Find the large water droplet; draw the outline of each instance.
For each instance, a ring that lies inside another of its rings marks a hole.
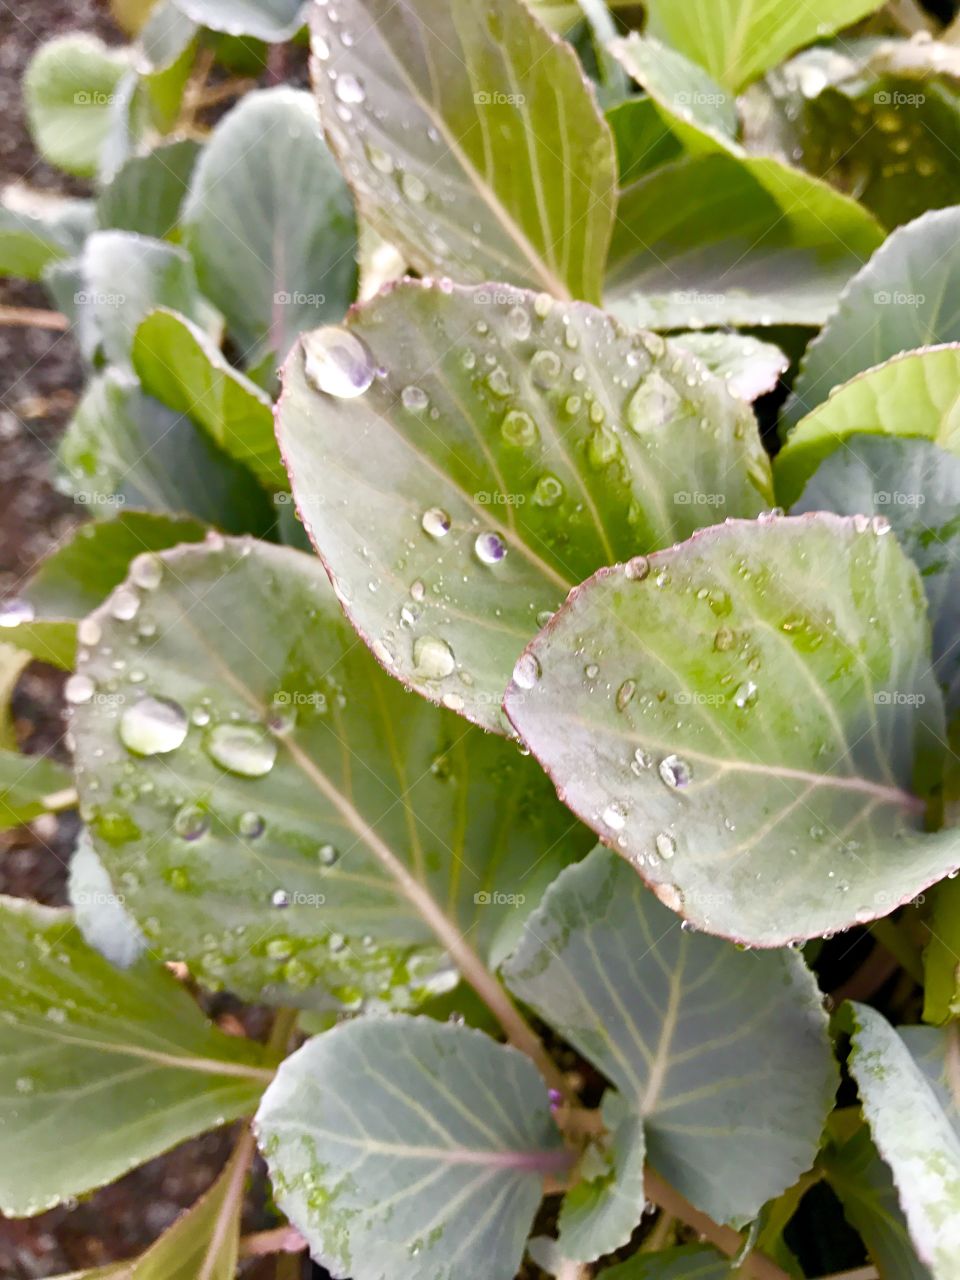
[[[556,476],[546,473],[538,479],[533,492],[533,500],[536,505],[547,508],[557,505],[564,496],[564,488],[562,483]]]
[[[536,684],[542,675],[540,663],[534,654],[527,652],[522,655],[516,663],[513,672],[513,681],[519,688],[527,690],[532,689]]]
[[[602,821],[610,830],[619,831],[623,829],[626,823],[627,811],[622,802],[615,801],[608,805],[604,810],[601,816]]]
[[[363,394],[372,384],[375,374],[375,362],[369,349],[362,340],[345,329],[335,326],[329,326],[309,332],[303,339],[305,375],[312,385],[320,391],[338,398],[354,398]]]
[[[148,591],[155,590],[161,583],[163,572],[163,565],[158,556],[149,553],[136,556],[130,567],[130,576],[132,581],[137,587]]]
[[[532,322],[529,312],[522,306],[518,304],[509,311],[507,317],[507,322],[514,337],[519,340],[526,340],[530,335],[532,327]]]
[[[84,674],[76,674],[69,677],[64,686],[64,698],[70,705],[81,705],[90,701],[94,694],[95,690],[94,682]]]
[[[140,599],[136,592],[124,587],[120,587],[113,594],[108,605],[111,616],[120,621],[131,621],[139,611]]]
[[[636,690],[636,681],[629,679],[623,682],[617,690],[616,699],[616,706],[618,711],[624,711],[634,697]]]
[[[180,747],[187,736],[188,720],[183,708],[170,698],[145,697],[125,710],[120,720],[119,735],[124,746],[136,755],[147,756],[170,753]]]
[[[339,101],[345,104],[359,104],[365,101],[365,91],[357,78],[348,73],[341,73],[336,79],[334,89],[335,95]]]
[[[414,645],[413,655],[417,673],[427,679],[434,680],[443,679],[455,670],[455,658],[450,646],[442,639],[430,636],[418,638]]]
[[[452,522],[448,513],[442,509],[434,507],[427,510],[422,517],[421,524],[424,531],[430,536],[438,539],[443,537],[449,532]]]
[[[333,866],[339,858],[339,852],[333,844],[326,843],[319,847],[318,854],[319,860],[322,865],[326,867]]]
[[[662,427],[677,413],[681,405],[681,398],[677,392],[663,377],[658,371],[654,370],[640,385],[627,406],[627,419],[630,426],[637,434],[642,434],[649,429]]]
[[[658,854],[664,859],[668,860],[675,855],[677,848],[676,840],[672,835],[666,832],[661,832],[656,836],[655,843]]]
[[[409,200],[419,204],[424,202],[428,195],[428,190],[424,182],[416,174],[405,172],[401,175],[400,184],[402,192]]]
[[[757,699],[758,690],[755,682],[748,680],[741,684],[734,693],[733,701],[736,706],[741,709],[753,706]]]
[[[34,606],[28,601],[21,598],[11,598],[0,602],[0,627],[12,628],[33,620],[35,615]]]
[[[401,398],[403,405],[408,411],[417,412],[425,410],[429,404],[429,396],[419,387],[411,385],[402,389]]]
[[[664,758],[658,766],[658,771],[663,783],[672,788],[682,788],[688,786],[692,779],[692,769],[686,761],[676,754],[671,754]]]
[[[624,568],[625,576],[632,581],[642,581],[649,575],[650,569],[650,563],[647,557],[642,555],[637,555],[627,562]]]
[[[543,389],[547,389],[555,385],[559,378],[562,370],[562,361],[556,352],[546,349],[541,349],[534,354],[531,360],[531,377],[535,384]]]
[[[91,616],[80,621],[77,628],[77,640],[80,645],[86,647],[93,647],[100,642],[102,635],[102,630],[99,623]]]
[[[262,834],[266,826],[264,818],[258,813],[254,811],[246,811],[239,817],[237,830],[240,836],[246,839],[255,839]]]
[[[210,823],[209,814],[202,807],[192,804],[188,804],[181,808],[175,816],[173,825],[175,833],[185,840],[196,840],[208,830]]]
[[[501,562],[506,556],[508,549],[501,537],[493,532],[483,532],[475,540],[474,549],[478,559],[485,565],[493,565]]]
[[[501,433],[505,441],[509,444],[520,447],[529,447],[537,442],[539,435],[538,428],[530,415],[523,410],[512,410],[505,416],[501,428]]]
[[[208,753],[217,764],[232,773],[246,777],[260,777],[269,773],[273,766],[277,755],[277,743],[262,727],[247,724],[221,723],[208,732],[205,744]]]

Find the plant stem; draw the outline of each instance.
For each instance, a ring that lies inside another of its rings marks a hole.
[[[885,918],[872,922],[869,927],[870,934],[894,956],[899,963],[916,982],[923,983],[924,977],[922,959],[919,953],[895,921]]]
[[[660,1251],[667,1246],[670,1235],[676,1220],[672,1215],[663,1209],[652,1229],[640,1246],[640,1253]]]
[[[264,1256],[276,1253],[286,1253],[295,1254],[307,1249],[307,1242],[293,1226],[287,1225],[255,1233],[242,1237],[240,1241],[240,1257]]]
[[[0,306],[0,326],[11,327],[31,327],[56,331],[65,331],[69,328],[70,322],[67,316],[60,312],[24,307]]]
[[[299,1015],[299,1010],[284,1007],[277,1010],[267,1043],[268,1054],[275,1056],[281,1061],[289,1051],[289,1042],[295,1030]]]
[[[645,1186],[647,1195],[667,1213],[681,1220],[691,1227],[728,1257],[736,1257],[742,1249],[744,1240],[740,1233],[728,1227],[718,1224],[693,1206],[648,1167],[645,1172]],[[788,1274],[763,1254],[751,1252],[743,1263],[742,1274],[756,1280],[790,1280]]]

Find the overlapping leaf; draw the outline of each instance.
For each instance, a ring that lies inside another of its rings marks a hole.
[[[545,1084],[528,1058],[472,1029],[420,1019],[396,1017],[351,1022],[312,1040],[284,1063],[258,1111],[256,1125],[278,1201],[310,1243],[313,1254],[334,1274],[361,1280],[432,1280],[441,1275],[485,1276],[489,1280],[514,1280],[541,1195],[544,1177],[563,1173],[571,1162],[550,1115]]]
[[[789,434],[774,466],[778,499],[785,505],[793,505],[822,460],[863,433],[927,439],[953,453],[960,453],[960,407],[957,400],[957,387],[960,380],[960,342],[906,353],[858,375],[833,391],[830,397],[804,417]]]
[[[708,931],[770,947],[880,917],[960,865],[960,837],[955,831],[925,832],[925,793],[942,778],[943,701],[931,669],[930,638],[921,578],[894,538],[865,518],[820,515],[724,524],[642,561],[601,571],[579,589],[526,651],[504,701],[510,719],[554,780],[569,806],[636,867],[664,903]]]
[[[769,503],[766,462],[753,416],[695,361],[653,335],[628,333],[607,316],[584,304],[567,305],[504,286],[463,288],[404,283],[352,313],[346,330],[310,335],[287,363],[277,431],[300,512],[351,618],[385,665],[418,691],[502,733],[499,699],[525,642],[574,585],[600,565],[679,540],[723,514],[755,515]],[[362,396],[324,393],[323,359],[331,341],[358,352]]]
[[[68,911],[53,910],[15,899],[0,901],[0,932],[6,964],[0,983],[0,1205],[7,1216],[33,1215],[65,1199],[103,1184],[188,1137],[252,1110],[272,1073],[262,1046],[214,1030],[185,992],[158,963],[146,960],[122,975],[83,942]]]
[[[316,86],[327,136],[354,190],[361,213],[421,271],[470,282],[492,279],[543,289],[556,296],[598,301],[613,220],[616,170],[613,141],[572,49],[542,28],[521,0],[496,0],[479,7],[471,0],[453,0],[442,6],[423,0],[400,5],[383,0],[349,0],[333,8],[315,5],[311,15]]]
[[[202,981],[250,996],[325,1008],[335,998],[354,1007],[365,995],[405,1006],[456,985],[454,963],[438,943],[429,915],[440,914],[485,955],[502,956],[555,872],[589,844],[589,834],[573,824],[533,761],[523,759],[513,747],[408,694],[379,668],[344,618],[319,560],[300,553],[246,540],[177,549],[154,562],[161,584],[137,574],[94,615],[102,635],[77,668],[91,683],[89,700],[75,707],[72,719],[82,809],[105,867],[154,946],[186,959]]]
[[[46,812],[54,812],[63,807],[73,794],[73,783],[70,771],[55,761],[44,757],[22,755],[16,752],[0,749],[0,826],[5,827],[25,823]]]
[[[283,87],[247,95],[219,124],[194,171],[191,190],[182,215],[185,239],[194,257],[202,289],[221,310],[248,366],[270,354],[279,361],[301,331],[341,316],[354,297],[356,280],[356,225],[349,194],[322,139],[315,107],[308,93]]]
[[[776,388],[780,377],[788,368],[790,363],[788,356],[776,345],[745,335],[723,332],[687,332],[676,335],[674,343],[693,353],[715,376],[723,378],[732,394],[750,402]]]
[[[960,207],[931,212],[892,233],[866,266],[850,282],[838,300],[837,308],[805,353],[783,420],[791,426],[827,399],[831,389],[902,352],[931,345],[960,341]]]
[[[93,209],[91,201],[69,198],[60,198],[18,187],[4,189],[0,203],[0,276],[10,275],[25,279],[39,280],[48,264],[73,256],[92,227]]]
[[[246,36],[277,42],[290,39],[303,25],[304,0],[176,0],[177,7],[195,21],[209,28],[239,37]]]
[[[945,1029],[911,1027],[895,1030],[877,1011],[857,1003],[849,1008],[854,1033],[850,1067],[858,1086],[865,1115],[880,1154],[889,1165],[914,1246],[935,1280],[952,1280],[960,1247],[960,1121],[958,1115],[956,1068],[958,1048],[956,1023]]]
[[[160,145],[143,155],[130,156],[100,193],[97,202],[97,216],[100,227],[118,229],[158,238],[167,237],[176,227],[200,148],[192,139],[180,139]]]
[[[791,1185],[814,1160],[825,1115],[832,1103],[837,1077],[815,981],[792,950],[751,957],[716,939],[681,929],[676,917],[652,896],[625,862],[601,847],[578,865],[561,874],[527,924],[520,946],[504,967],[508,986],[609,1078],[644,1124],[648,1161],[687,1198],[717,1220],[741,1224],[754,1218],[763,1204]],[[634,1226],[643,1205],[634,1202]]]

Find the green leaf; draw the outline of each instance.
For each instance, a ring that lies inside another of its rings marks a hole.
[[[889,520],[901,546],[916,563],[923,581],[933,633],[933,655],[938,678],[944,690],[948,721],[960,707],[960,578],[960,457],[927,440],[866,435],[851,436],[820,464],[793,510],[794,514],[824,510],[846,515],[880,516]]]
[[[521,945],[503,969],[509,988],[601,1071],[643,1121],[649,1163],[696,1206],[716,1220],[743,1226],[812,1164],[838,1081],[819,992],[801,957],[791,950],[749,956],[720,940],[681,929],[675,916],[653,896],[625,860],[599,847],[581,863],[562,872],[526,925]],[[642,1198],[634,1201],[633,1228],[642,1210]]]
[[[674,335],[674,344],[692,352],[714,376],[724,379],[732,394],[749,402],[776,388],[780,377],[790,366],[789,357],[777,346],[746,335],[723,332],[685,332]]]
[[[853,436],[872,434],[929,439],[952,453],[960,453],[960,413],[957,402],[957,387],[960,380],[960,342],[902,354],[856,376],[836,390],[793,428],[774,464],[777,497],[787,507],[795,502],[823,459],[848,443]]]
[[[664,122],[650,97],[633,97],[609,109],[606,114],[607,121],[613,131],[618,159],[620,184],[624,186],[663,164],[679,159],[684,152],[680,141]]]
[[[284,87],[249,94],[218,124],[197,165],[182,219],[185,239],[195,259],[202,289],[222,311],[246,365],[256,364],[269,350],[282,359],[300,332],[331,318],[339,319],[354,298],[356,278],[356,225],[349,193],[321,137],[314,104],[308,93]]]
[[[76,925],[87,944],[118,969],[129,969],[147,949],[146,938],[123,904],[123,895],[116,892],[107,872],[97,855],[86,827],[81,829],[69,868],[68,894]]]
[[[663,40],[708,70],[715,78],[736,91],[795,50],[850,25],[880,7],[881,0],[807,0],[803,5],[774,3],[769,0],[734,0],[718,5],[715,0],[647,0],[648,34]]]
[[[159,309],[146,316],[135,334],[132,356],[134,367],[146,392],[180,414],[187,415],[205,429],[218,446],[235,459],[249,467],[268,487],[286,489],[288,483],[274,433],[273,402],[257,385],[232,368],[219,349],[197,325],[173,311]]]
[[[44,276],[62,310],[72,317],[82,352],[93,363],[101,353],[108,362],[129,369],[134,336],[141,321],[154,308],[165,306],[180,311],[212,332],[220,329],[208,303],[199,294],[192,261],[184,250],[161,240],[124,231],[97,231],[86,240],[81,258],[49,267]]]
[[[764,150],[773,146],[799,156],[806,168],[854,194],[888,227],[908,222],[930,210],[960,202],[960,185],[955,157],[960,146],[960,50],[934,40],[862,40],[846,41],[841,49],[810,50],[772,75],[766,93],[757,86],[746,106],[747,120],[754,118],[753,133]]]
[[[30,660],[30,654],[11,643],[0,643],[0,749],[16,750],[17,744],[10,707],[14,691],[22,673]]]
[[[709,1246],[686,1245],[655,1253],[638,1253],[625,1262],[603,1271],[604,1280],[729,1280],[731,1274],[730,1261]]]
[[[930,1272],[918,1259],[911,1243],[890,1171],[880,1158],[865,1125],[860,1124],[852,1134],[844,1135],[837,1126],[832,1126],[830,1139],[820,1159],[830,1186],[841,1201],[845,1217],[861,1236],[871,1256],[883,1275],[897,1276],[897,1280],[930,1280]]]
[[[514,1280],[542,1193],[543,1178],[564,1172],[570,1160],[550,1115],[546,1086],[529,1058],[469,1028],[397,1016],[350,1022],[313,1039],[282,1064],[257,1113],[256,1127],[279,1204],[310,1243],[312,1254],[333,1273],[359,1280],[432,1280],[441,1275],[485,1276],[485,1280]]]
[[[960,880],[944,880],[931,891],[932,908],[929,914],[930,939],[924,952],[924,999],[923,1018],[928,1022],[943,1024],[960,1015]]]
[[[247,36],[270,42],[283,42],[292,38],[304,24],[304,0],[175,0],[178,8],[196,22],[211,29],[239,37]]]
[[[94,614],[102,638],[77,667],[97,691],[116,692],[75,707],[71,719],[83,811],[109,876],[125,888],[126,904],[156,946],[187,960],[200,980],[252,998],[326,1009],[334,998],[355,1007],[364,996],[406,1006],[453,987],[458,977],[428,921],[434,913],[496,961],[512,946],[527,913],[559,869],[589,847],[589,833],[575,827],[533,761],[523,759],[512,746],[407,693],[380,669],[344,618],[320,561],[297,552],[245,539],[185,547],[161,556],[162,584],[153,590],[127,585],[139,603],[134,620],[113,598]],[[150,730],[157,697],[173,701],[179,749],[143,757],[123,744],[147,749],[135,726]],[[116,661],[125,661],[137,681],[117,680]]]
[[[98,169],[100,154],[110,126],[112,108],[119,84],[129,66],[129,52],[123,49],[109,49],[97,38],[87,34],[73,33],[54,38],[40,46],[27,67],[24,79],[24,92],[28,120],[33,141],[44,159],[69,173],[91,177]]]
[[[643,1119],[629,1108],[619,1094],[609,1090],[603,1099],[602,1114],[609,1136],[602,1145],[592,1144],[580,1165],[581,1180],[564,1197],[558,1219],[560,1252],[570,1260],[594,1260],[628,1243],[644,1211],[644,1166],[646,1151]]]
[[[48,619],[23,620],[7,636],[26,657],[25,661],[32,657],[63,670],[72,671],[76,661],[76,626],[74,622]]]
[[[74,255],[91,228],[93,208],[88,200],[56,197],[18,187],[9,187],[4,190],[0,207],[0,276],[8,275],[31,280],[39,280],[48,264]]]
[[[423,0],[400,6],[381,0],[350,0],[337,6],[337,25],[329,9],[315,4],[311,16],[317,87],[326,134],[353,187],[361,213],[423,274],[449,275],[460,281],[504,280],[545,290],[555,296],[598,302],[614,214],[616,167],[613,141],[573,50],[543,29],[521,0],[494,0],[480,7],[472,0],[453,0],[442,6]],[[341,26],[357,34],[349,47],[340,42]],[[344,106],[353,118],[344,124]]]
[[[250,1157],[248,1139],[244,1137],[213,1186],[149,1247],[146,1252],[135,1259],[53,1278],[53,1280],[234,1280],[237,1267],[243,1198]]]
[[[175,229],[200,148],[194,140],[182,139],[162,144],[145,154],[129,157],[101,192],[97,202],[97,217],[102,229],[118,229],[156,238],[168,237]]]
[[[53,760],[44,757],[22,755],[17,752],[0,749],[0,826],[7,827],[23,824],[46,812],[56,812],[68,806],[73,792],[73,780],[70,771]]]
[[[899,353],[929,345],[960,342],[960,208],[932,212],[895,231],[840,295],[836,310],[807,349],[783,417],[790,426],[826,400],[832,388]]]
[[[725,523],[645,560],[600,571],[574,594],[525,653],[504,701],[509,718],[564,795],[566,804],[630,861],[663,902],[708,932],[773,947],[880,917],[960,866],[960,833],[925,833],[925,794],[942,780],[943,701],[931,670],[929,629],[920,575],[897,544],[866,519],[822,515]]]
[[[943,1030],[917,1027],[894,1029],[880,1013],[862,1004],[848,1006],[853,1029],[850,1069],[858,1085],[863,1109],[878,1151],[890,1168],[915,1249],[936,1280],[953,1280],[960,1243],[960,1123],[957,1112],[957,1023]]]
[[[267,532],[275,520],[269,499],[248,471],[218,447],[202,429],[145,394],[135,379],[113,369],[91,380],[61,444],[60,454],[75,501],[88,506],[95,517],[109,516],[127,504],[155,511],[189,515],[227,531]]]
[[[173,0],[156,0],[146,23],[140,32],[138,42],[138,51],[141,63],[146,73],[155,74],[168,71],[177,64],[194,42],[199,30],[199,25],[187,16]]]
[[[818,179],[771,156],[751,156],[734,140],[735,108],[727,92],[681,56],[635,34],[613,46],[615,54],[649,94],[664,123],[693,153],[690,157],[645,174],[622,190],[611,254],[608,303],[616,313],[633,322],[673,328],[722,324],[821,324],[845,283],[883,240],[882,229],[864,208]]]
[[[47,909],[20,899],[1,899],[0,936],[6,961],[0,985],[0,1094],[4,1122],[0,1130],[0,1205],[7,1216],[30,1216],[109,1181],[192,1135],[250,1112],[271,1075],[264,1049],[252,1042],[227,1036],[213,1028],[164,967],[144,961],[122,975],[82,941],[69,911]]]
[[[24,594],[41,617],[79,620],[102,603],[106,596],[126,578],[131,561],[143,554],[149,566],[149,553],[167,549],[181,543],[201,541],[207,529],[199,522],[136,510],[122,511],[113,519],[82,524],[44,560],[25,588]]]
[[[350,618],[386,666],[417,691],[501,733],[500,697],[522,647],[573,586],[602,564],[673,543],[724,514],[753,516],[770,503],[766,460],[752,414],[691,359],[654,335],[630,333],[585,303],[569,306],[504,286],[469,288],[404,282],[352,312],[346,328],[309,335],[285,366],[278,434],[303,522],[337,583]],[[322,392],[324,344],[333,341],[358,344],[365,373],[386,369],[363,395],[346,398]],[[322,371],[312,384],[306,362]]]

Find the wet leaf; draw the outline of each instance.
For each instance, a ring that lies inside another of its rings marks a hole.
[[[0,827],[10,827],[29,822],[43,813],[55,812],[66,806],[65,801],[73,792],[73,780],[69,770],[55,761],[41,756],[27,756],[14,751],[0,749]]]
[[[239,37],[248,36],[271,42],[283,42],[293,37],[304,23],[304,0],[175,0],[178,8],[196,22],[211,29]]]
[[[563,296],[598,302],[614,214],[615,158],[612,138],[571,47],[547,33],[520,0],[495,0],[480,7],[471,0],[453,0],[442,6],[423,0],[400,6],[381,0],[347,0],[333,10],[316,4],[311,15],[316,86],[327,136],[355,192],[360,212],[423,273],[448,275],[460,281],[505,280]]]
[[[754,417],[695,362],[654,335],[625,332],[613,319],[584,304],[568,306],[506,286],[446,287],[407,282],[352,312],[346,328],[310,334],[286,365],[278,417],[280,441],[303,522],[338,585],[349,616],[389,669],[425,696],[452,707],[482,725],[502,733],[501,695],[524,645],[573,586],[602,564],[672,544],[723,515],[756,514],[768,504],[767,468]],[[330,347],[357,354],[356,383],[332,381]],[[450,661],[433,661],[431,639],[450,649]]]
[[[896,542],[865,518],[810,516],[726,523],[649,558],[642,574],[624,565],[602,570],[580,588],[528,649],[504,701],[510,719],[563,793],[567,804],[633,865],[666,905],[707,931],[762,946],[778,946],[883,916],[960,865],[960,833],[925,831],[926,794],[942,780],[943,707],[930,661],[930,634],[920,575]]]
[[[547,1176],[561,1174],[571,1162],[550,1115],[546,1085],[528,1058],[472,1029],[403,1017],[355,1021],[316,1037],[283,1063],[257,1114],[256,1126],[279,1204],[310,1243],[313,1255],[332,1272],[359,1280],[431,1280],[455,1267],[458,1274],[514,1280]]]
[[[500,959],[555,872],[590,845],[536,767],[509,745],[408,694],[378,667],[343,616],[320,561],[298,552],[247,540],[180,548],[158,558],[159,585],[138,586],[135,575],[93,615],[102,637],[77,664],[92,693],[74,704],[72,719],[79,791],[98,854],[154,948],[187,960],[200,982],[260,1000],[324,1008],[338,1001],[356,1009],[364,997],[404,1007],[453,988],[458,975],[429,922],[429,911],[445,914],[485,957]]]
[[[685,332],[675,335],[674,343],[693,353],[713,375],[724,380],[732,394],[747,401],[752,401],[776,388],[780,377],[789,367],[789,358],[779,347],[746,335],[723,332]]]
[[[102,229],[118,229],[158,238],[168,237],[175,229],[200,148],[194,140],[183,139],[161,144],[145,154],[130,156],[100,192],[97,202],[97,217]]]
[[[6,964],[0,984],[0,1110],[0,1204],[6,1216],[29,1216],[107,1182],[183,1140],[252,1110],[271,1075],[264,1049],[250,1041],[224,1035],[210,1025],[188,995],[159,963],[145,960],[122,975],[85,944],[73,925],[72,913],[5,897],[0,902],[0,932]]]

